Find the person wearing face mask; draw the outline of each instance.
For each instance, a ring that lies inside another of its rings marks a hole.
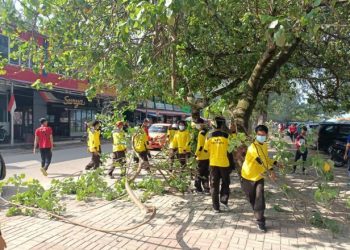
[[[214,124],[215,129],[208,134],[206,142],[205,141],[204,151],[208,153],[209,157],[210,173],[210,188],[212,197],[213,209],[215,213],[220,213],[222,208],[224,210],[229,210],[228,203],[229,195],[230,191],[229,187],[230,183],[230,164],[228,155],[229,139],[229,133],[225,130],[226,126],[226,120],[222,117],[216,117]],[[221,183],[221,189],[220,186],[220,181]]]
[[[295,157],[295,162],[297,162],[301,157],[303,162],[302,169],[304,175],[305,173],[305,161],[306,163],[308,153],[307,144],[306,133],[307,135],[307,127],[305,126],[303,126],[300,133],[297,137],[295,143],[297,149]],[[295,164],[293,167],[293,173],[292,171],[293,175],[296,171],[297,166]]]
[[[88,130],[88,150],[91,154],[92,156],[91,160],[87,166],[85,168],[86,170],[93,169],[97,169],[100,165],[101,146],[100,137],[100,122],[98,121],[94,121],[91,126]]]
[[[244,163],[243,164],[241,172],[241,187],[245,194],[253,209],[255,218],[256,218],[257,222],[258,229],[263,232],[267,231],[265,223],[264,211],[266,206],[265,204],[264,191],[264,176],[266,172],[268,172],[272,180],[276,180],[276,175],[272,167],[273,165],[277,165],[277,162],[272,159],[268,157],[268,147],[266,141],[268,133],[268,128],[264,125],[258,125],[255,130],[256,134],[256,139],[248,148]]]
[[[191,139],[189,131],[186,128],[186,123],[185,121],[181,121],[177,124],[179,124],[179,129],[176,133],[173,140],[172,144],[172,148],[176,149],[177,151],[177,158],[178,158],[182,168],[186,167],[188,153],[190,153],[190,141]]]
[[[127,150],[126,142],[126,138],[125,133],[123,128],[125,124],[121,121],[116,122],[116,126],[115,131],[114,129],[112,133],[113,141],[113,154],[112,159],[113,157],[113,162],[111,167],[108,171],[108,174],[112,180],[113,178],[113,172],[116,166],[120,166],[121,168],[121,176],[125,175],[125,168],[123,168],[123,166],[126,162],[126,148]]]
[[[197,142],[196,152],[195,152],[197,163],[198,163],[197,168],[197,175],[195,179],[195,184],[196,192],[201,194],[204,190],[204,193],[208,194],[210,193],[209,182],[209,157],[208,152],[204,152],[204,147],[208,131],[205,124],[203,119],[199,118],[197,123],[196,125],[196,129],[199,130]]]

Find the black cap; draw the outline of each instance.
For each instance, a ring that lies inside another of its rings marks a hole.
[[[40,118],[39,120],[41,124],[42,124],[48,120],[45,118]]]

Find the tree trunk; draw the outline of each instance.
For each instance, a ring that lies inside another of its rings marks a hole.
[[[253,70],[251,75],[247,82],[246,92],[244,97],[238,101],[238,103],[232,112],[237,125],[237,129],[243,132],[248,133],[249,129],[249,121],[257,101],[258,96],[267,82],[274,77],[276,73],[283,64],[288,61],[290,57],[299,43],[299,39],[296,39],[292,45],[284,48],[278,52],[278,48],[273,44],[269,44]]]

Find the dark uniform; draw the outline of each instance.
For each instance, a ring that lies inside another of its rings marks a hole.
[[[206,153],[207,151],[209,155],[210,173],[210,183],[212,198],[213,206],[214,210],[220,210],[220,202],[227,206],[228,202],[229,195],[230,175],[230,163],[228,157],[228,141],[229,133],[217,129],[212,132],[210,132],[205,143],[204,150]],[[220,187],[220,179],[221,181],[221,190]]]
[[[195,182],[196,191],[201,192],[204,190],[205,192],[209,192],[209,156],[208,152],[205,152],[204,149],[207,133],[207,131],[208,130],[204,129],[199,132],[198,137],[196,153],[195,153],[198,164],[197,166],[197,170],[198,172],[196,177]]]

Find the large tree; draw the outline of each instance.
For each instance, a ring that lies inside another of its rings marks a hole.
[[[168,101],[191,104],[194,111],[209,105],[212,101],[222,97],[227,102],[233,117],[241,128],[246,128],[259,96],[266,93],[279,92],[286,88],[295,88],[296,83],[306,84],[310,90],[307,94],[314,100],[334,109],[340,105],[333,105],[335,99],[342,104],[342,109],[348,109],[350,44],[348,19],[350,11],[349,0],[307,0],[301,1],[279,0],[247,1],[217,0],[125,0],[121,1],[109,0],[26,0],[16,1],[20,14],[13,11],[13,1],[3,0],[0,20],[4,31],[12,34],[28,30],[34,30],[46,35],[49,42],[49,57],[45,64],[46,71],[64,71],[66,76],[89,79],[90,87],[87,93],[92,96],[106,87],[115,87],[118,101],[132,101],[137,102],[153,96],[161,96]],[[34,50],[41,50],[34,46],[26,46]],[[41,57],[42,52],[30,53]]]

